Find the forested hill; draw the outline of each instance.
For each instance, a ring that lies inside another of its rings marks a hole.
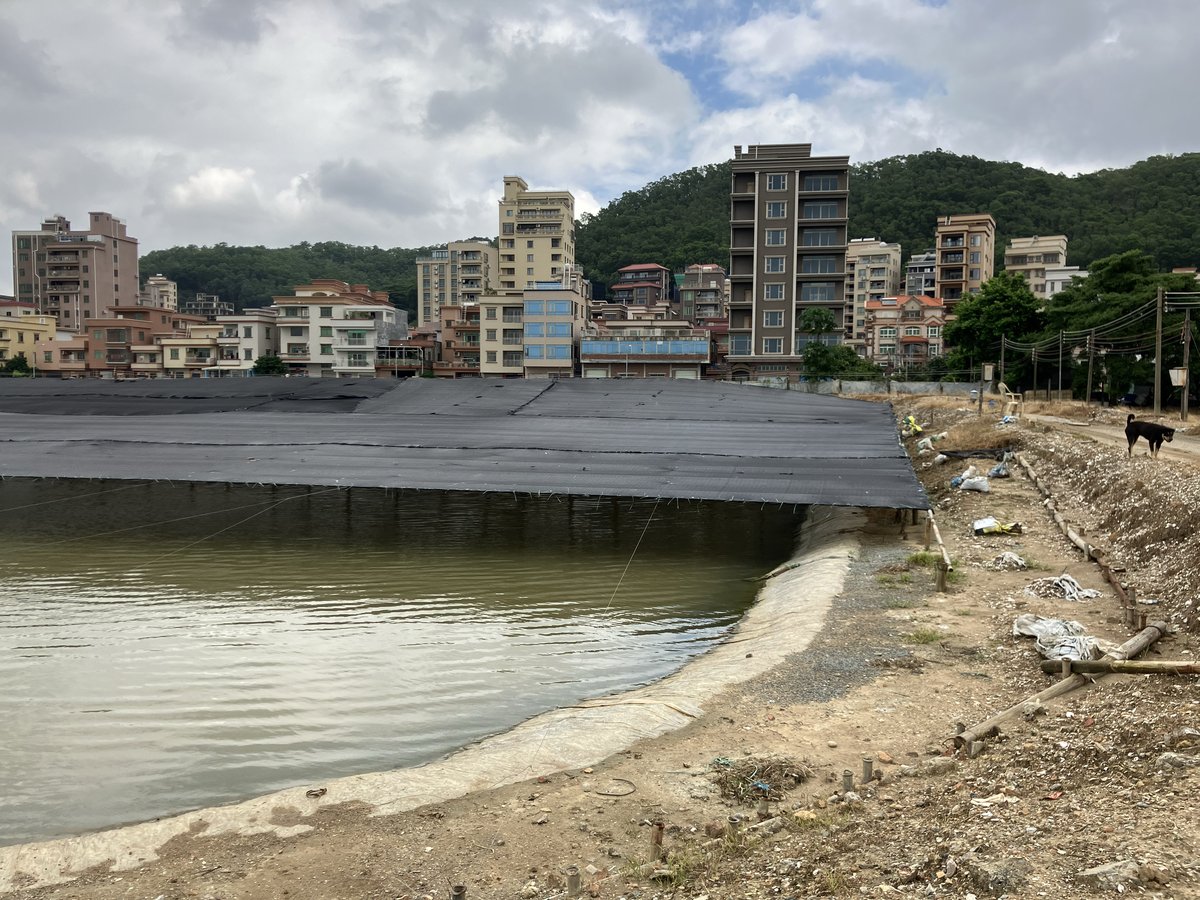
[[[1006,162],[995,162],[938,150],[853,166],[850,185],[850,234],[901,243],[906,258],[931,246],[937,216],[949,213],[990,212],[998,222],[997,257],[1011,237],[1063,233],[1069,237],[1068,264],[1082,264],[1133,248],[1149,252],[1160,269],[1200,264],[1200,153],[1153,157],[1127,168],[1069,177]],[[652,261],[677,271],[692,262],[728,263],[730,164],[725,162],[673,174],[617,198],[593,216],[584,215],[577,231],[577,259],[590,279],[602,284],[610,283],[621,266]],[[218,294],[240,307],[268,304],[272,296],[317,277],[336,278],[388,291],[399,308],[416,310],[416,259],[433,248],[389,249],[325,242],[274,249],[223,245],[178,247],[146,254],[140,263],[143,276],[160,273],[178,282],[182,298],[199,291]]]
[[[995,162],[938,150],[852,166],[850,182],[850,237],[874,237],[903,245],[904,258],[931,247],[937,217],[951,213],[990,212],[997,221],[997,263],[1011,237],[1064,233],[1069,237],[1068,263],[1085,266],[1093,260],[1134,248],[1149,252],[1160,268],[1200,264],[1200,153],[1149,158],[1129,168],[1070,177],[1006,162]],[[730,164],[723,163],[672,175],[619,197],[594,216],[585,216],[577,234],[577,258],[591,278],[607,283],[619,267],[635,262],[657,262],[676,270],[691,262],[728,263]]]

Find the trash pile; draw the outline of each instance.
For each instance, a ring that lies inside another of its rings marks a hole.
[[[1083,588],[1078,581],[1066,573],[1059,576],[1038,579],[1032,582],[1023,589],[1025,594],[1036,597],[1065,599],[1071,601],[1078,601],[1094,599],[1101,596],[1101,591]]]
[[[1020,571],[1028,568],[1026,560],[1017,554],[1010,551],[1005,551],[989,562],[986,567],[995,571]]]
[[[1012,632],[1014,637],[1030,636],[1035,638],[1035,650],[1044,658],[1054,660],[1068,659],[1075,660],[1097,659],[1120,648],[1115,643],[1088,635],[1085,626],[1075,621],[1050,618],[1030,613],[1019,615],[1014,621]]]
[[[973,533],[978,536],[990,534],[1019,535],[1023,533],[1021,522],[1001,523],[994,517],[989,516],[974,521],[972,525]]]

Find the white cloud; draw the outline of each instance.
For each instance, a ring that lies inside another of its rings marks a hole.
[[[9,127],[0,132],[0,231],[33,227],[46,215],[106,209],[125,219],[146,250],[177,244],[218,242],[281,245],[307,239],[412,247],[493,231],[502,176],[519,174],[535,186],[571,189],[583,210],[684,167],[727,159],[735,143],[812,142],[815,153],[867,160],[936,147],[1071,172],[1127,164],[1157,152],[1182,152],[1200,146],[1200,122],[1180,110],[1176,95],[1197,73],[1190,37],[1200,28],[1200,7],[1189,0],[1159,0],[1153,15],[1117,0],[1008,0],[1004,3],[952,0],[941,6],[903,0],[537,0],[498,5],[490,0],[357,0],[337,5],[318,0],[110,0],[104,16],[46,18],[37,4],[0,4],[0,99]],[[0,257],[0,291],[8,287],[10,259]],[[104,65],[85,65],[100,49]]]

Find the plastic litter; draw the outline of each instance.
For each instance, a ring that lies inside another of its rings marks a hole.
[[[1085,627],[1080,622],[1044,617],[1029,612],[1015,618],[1013,625],[1013,636],[1030,636],[1035,638],[1035,650],[1043,657],[1049,659],[1096,659],[1118,648],[1117,644],[1088,635]]]
[[[990,485],[987,476],[975,476],[963,480],[960,486],[960,490],[967,491],[974,491],[984,493],[990,492]]]
[[[956,488],[960,487],[964,481],[977,475],[978,471],[974,465],[970,466],[959,475],[954,477],[950,481],[950,486]]]
[[[1015,553],[1010,551],[1005,551],[992,560],[988,567],[994,570],[1003,571],[1008,571],[1023,570],[1027,569],[1027,563],[1022,557]]]
[[[974,521],[972,527],[975,535],[995,534],[1018,535],[1024,533],[1020,522],[1016,522],[1004,524],[999,522],[996,518],[988,516]]]
[[[949,458],[944,454],[939,453],[938,455],[933,458],[933,463],[938,464],[942,464],[946,462]]]
[[[1008,466],[1005,462],[1000,462],[991,468],[987,474],[989,478],[1006,478],[1010,477],[1010,472]]]
[[[931,437],[926,437],[920,439],[917,443],[918,450],[923,451],[931,451],[933,440]]]
[[[917,421],[914,416],[910,414],[902,420],[902,436],[909,437],[919,435],[923,433],[923,428]]]
[[[1095,599],[1101,596],[1100,592],[1096,590],[1083,588],[1078,581],[1065,572],[1061,576],[1044,578],[1036,580],[1025,587],[1024,591],[1027,595],[1042,597],[1060,597],[1072,601]]]

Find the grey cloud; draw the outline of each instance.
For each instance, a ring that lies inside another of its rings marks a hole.
[[[532,138],[577,127],[592,101],[597,100],[633,107],[649,103],[651,119],[654,104],[690,103],[691,95],[680,78],[677,91],[663,93],[664,69],[652,55],[618,37],[600,34],[586,52],[562,46],[542,45],[533,50],[512,47],[501,63],[495,82],[466,91],[440,91],[430,96],[425,119],[431,133],[440,136],[472,128],[490,112],[508,133]]]
[[[180,13],[180,42],[194,45],[197,38],[207,38],[231,44],[256,44],[274,27],[266,13],[275,3],[269,0],[183,0]]]
[[[354,158],[323,162],[307,182],[323,199],[360,209],[381,211],[402,216],[416,216],[425,214],[434,208],[433,197],[418,173],[409,173],[397,168],[388,168]]]

